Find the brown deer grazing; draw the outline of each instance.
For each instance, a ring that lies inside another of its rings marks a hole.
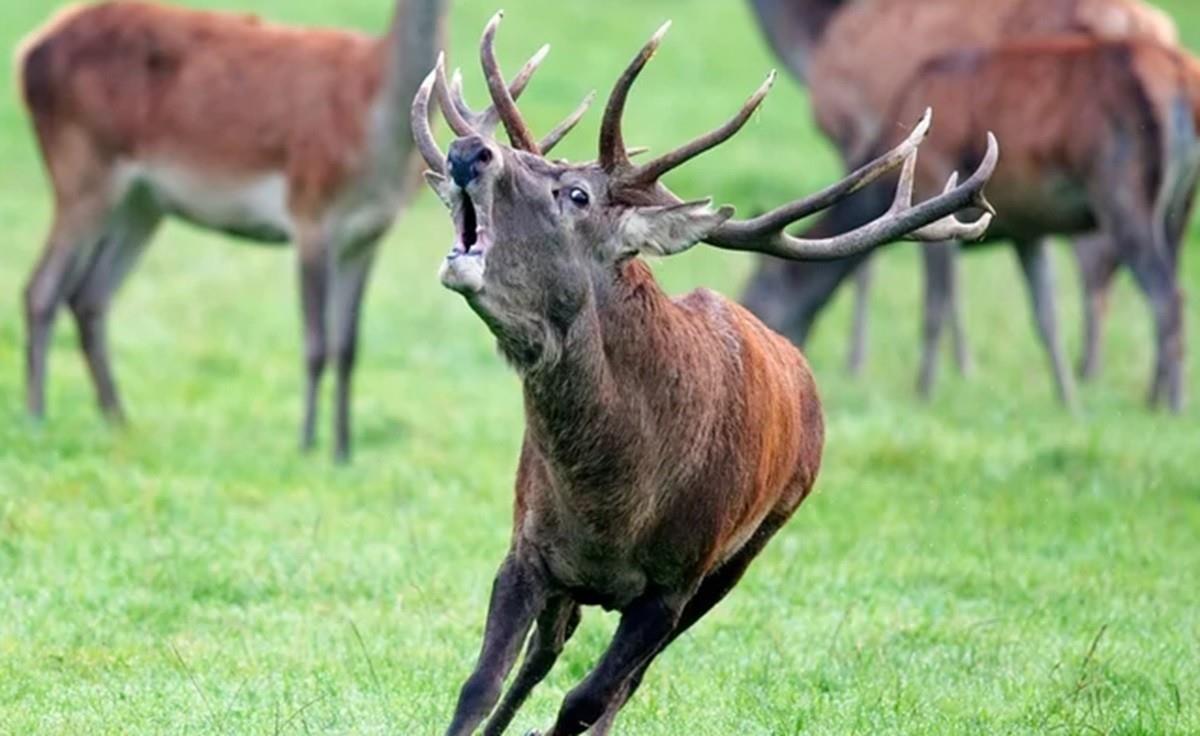
[[[661,290],[639,254],[678,254],[702,240],[717,247],[799,258],[826,258],[859,253],[906,234],[915,239],[980,236],[990,217],[963,224],[952,215],[965,208],[987,207],[980,192],[998,157],[994,138],[979,170],[965,184],[911,207],[912,164],[929,119],[897,147],[829,189],[751,220],[733,221],[731,208],[712,209],[709,200],[683,202],[659,182],[663,175],[735,135],[767,94],[770,78],[726,125],[637,167],[625,151],[621,120],[631,86],[659,44],[665,25],[643,48],[615,84],[602,121],[598,162],[578,165],[548,159],[508,93],[493,51],[498,15],[484,33],[481,53],[487,86],[512,145],[503,145],[471,125],[472,115],[438,65],[414,100],[413,121],[430,183],[451,211],[457,239],[441,270],[442,284],[461,294],[490,330],[523,382],[526,424],[516,481],[515,517],[511,546],[495,580],[479,662],[462,689],[448,735],[470,735],[490,715],[484,734],[501,734],[534,686],[547,674],[579,619],[581,605],[599,605],[623,612],[614,640],[591,674],[568,695],[550,734],[605,733],[657,654],[722,599],[809,492],[817,476],[823,445],[823,419],[812,375],[799,351],[736,304],[705,290],[672,300]],[[794,238],[783,230],[900,165],[904,167],[894,204],[883,217],[847,234],[813,242]],[[435,89],[456,138],[444,156],[429,129],[428,107]],[[497,709],[502,687],[535,623],[522,668]]]
[[[1005,43],[996,47],[953,52],[926,64],[905,88],[895,112],[896,119],[919,106],[934,105],[945,114],[938,134],[930,139],[917,169],[918,188],[930,189],[939,175],[982,155],[972,137],[985,127],[994,127],[1006,150],[988,191],[999,212],[987,236],[1013,240],[1030,286],[1044,339],[1057,346],[1044,239],[1047,235],[1101,233],[1102,241],[1085,241],[1110,263],[1106,272],[1087,276],[1098,283],[1110,277],[1116,260],[1130,268],[1150,303],[1156,324],[1157,356],[1148,400],[1179,412],[1183,404],[1183,346],[1181,294],[1177,282],[1177,254],[1192,204],[1200,161],[1200,73],[1195,62],[1183,52],[1148,41],[1099,41],[1082,35]],[[795,312],[777,317],[805,327],[862,258],[835,263],[810,264],[785,286]],[[877,184],[838,206],[818,230],[867,220],[884,207],[888,193]],[[932,273],[947,271],[951,250],[926,249]],[[936,321],[926,329],[926,359],[934,355],[942,324]],[[1056,356],[1060,390],[1065,392],[1065,370]],[[762,272],[750,288],[768,288]],[[980,110],[999,111],[985,119]]]
[[[318,387],[328,361],[337,369],[335,452],[343,460],[350,452],[350,382],[355,360],[360,306],[376,247],[414,188],[415,163],[408,108],[420,82],[434,65],[446,0],[398,0],[390,32],[380,39],[332,30],[278,27],[247,16],[192,11],[155,3],[110,1],[65,11],[26,41],[18,57],[20,81],[54,191],[54,224],[25,293],[27,316],[27,403],[30,414],[43,416],[48,342],[58,305],[65,301],[73,312],[102,410],[115,420],[124,416],[106,347],[106,318],[111,298],[166,214],[260,242],[296,242],[306,345],[307,383],[301,441],[306,449],[314,444]]]
[[[973,5],[968,15],[959,0],[752,0],[752,6],[769,42],[797,77],[809,85],[817,120],[849,164],[861,159],[880,135],[905,84],[922,64],[957,48],[986,46],[1005,40],[1074,32],[1105,39],[1144,38],[1175,46],[1178,32],[1169,16],[1140,0],[1001,0]],[[922,396],[931,394],[937,362],[936,345],[928,337],[948,320],[957,363],[967,373],[972,365],[962,326],[953,246],[932,243],[927,248],[952,252],[928,254],[926,262],[925,337],[919,385]],[[1079,374],[1087,379],[1096,372],[1099,348],[1098,337],[1112,271],[1114,248],[1093,236],[1075,247],[1084,283],[1085,346]],[[808,281],[799,264],[762,261],[758,276],[743,302],[777,329],[784,329],[783,316],[794,312]],[[856,374],[865,363],[867,308],[872,269],[868,260],[856,270],[856,295],[848,366]],[[1062,394],[1069,403],[1074,393],[1058,345],[1041,332]],[[1036,300],[1038,325],[1054,323],[1052,293]],[[793,325],[789,333],[801,341],[807,334],[807,325]],[[1053,283],[1049,273],[1032,274],[1037,284]],[[1047,269],[1050,261],[1038,256],[1031,263]],[[887,52],[886,63],[873,51]]]

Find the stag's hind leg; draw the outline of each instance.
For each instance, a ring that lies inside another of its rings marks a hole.
[[[927,243],[922,249],[926,282],[924,300],[922,328],[922,347],[921,362],[918,379],[918,393],[924,399],[931,398],[937,375],[941,337],[947,315],[952,317],[953,274],[955,262],[956,243]]]
[[[60,197],[49,236],[41,256],[27,283],[24,294],[27,334],[26,357],[26,399],[29,415],[40,419],[45,414],[45,386],[49,343],[58,307],[70,289],[72,281],[78,279],[91,260],[91,250],[100,242],[109,213],[107,198],[99,190],[84,196],[65,200]]]
[[[101,243],[87,270],[67,299],[77,324],[81,344],[96,391],[100,409],[111,421],[123,421],[124,415],[111,366],[106,332],[108,312],[113,296],[136,262],[161,221],[162,213],[147,195],[137,194],[130,198],[109,222]]]
[[[1095,378],[1099,372],[1101,360],[1101,342],[1105,318],[1107,314],[1112,282],[1119,262],[1119,254],[1108,236],[1101,234],[1074,239],[1073,247],[1080,270],[1083,288],[1084,344],[1078,371],[1080,378],[1085,381]]]
[[[1129,200],[1103,190],[1098,193],[1104,206],[1098,208],[1098,216],[1105,232],[1112,240],[1121,261],[1130,267],[1153,312],[1156,329],[1156,357],[1148,401],[1153,408],[1165,399],[1171,411],[1180,412],[1183,405],[1183,359],[1184,341],[1182,321],[1182,296],[1177,282],[1176,255],[1177,242],[1170,239],[1177,234],[1181,235],[1183,228],[1167,233],[1168,242],[1163,244],[1156,234],[1152,216],[1127,205]]]
[[[655,657],[672,642],[684,633],[725,598],[741,579],[751,563],[790,517],[792,513],[781,513],[768,516],[751,539],[739,552],[721,567],[704,579],[694,595],[685,606],[678,623],[666,641],[659,648],[629,679],[620,694],[593,729],[592,736],[608,736],[618,713],[638,689],[647,670]]]
[[[1148,396],[1148,403],[1153,408],[1165,401],[1170,410],[1177,413],[1183,410],[1183,361],[1184,343],[1182,323],[1182,297],[1168,256],[1154,249],[1142,248],[1134,252],[1125,251],[1137,282],[1150,303],[1155,320],[1157,349],[1153,379]]]
[[[1060,401],[1070,410],[1076,407],[1074,384],[1063,353],[1058,328],[1055,304],[1053,269],[1048,244],[1044,239],[1015,243],[1016,250],[1028,289],[1034,313],[1035,323],[1049,359]]]
[[[952,253],[947,276],[948,292],[946,303],[950,325],[952,344],[956,365],[962,377],[971,377],[975,371],[974,360],[966,337],[964,308],[962,298],[960,270],[960,246],[956,243]]]

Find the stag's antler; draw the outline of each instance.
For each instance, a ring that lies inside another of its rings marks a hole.
[[[474,111],[465,100],[462,87],[462,75],[460,70],[456,69],[451,80],[446,82],[444,64],[439,69],[437,91],[439,104],[445,111],[445,115],[448,125],[455,134],[462,136],[477,134],[491,135],[499,123],[500,119],[495,106],[491,105],[481,112]],[[522,67],[513,79],[508,88],[511,98],[516,101],[526,88],[533,75],[547,56],[551,46],[547,44],[541,47]]]
[[[928,109],[910,136],[897,147],[817,194],[789,203],[751,220],[725,222],[707,237],[705,242],[723,249],[756,251],[793,259],[828,259],[849,256],[901,238],[923,241],[958,239],[973,240],[983,236],[995,212],[983,195],[983,188],[995,169],[999,153],[996,138],[989,132],[987,152],[975,173],[960,186],[954,174],[942,194],[913,207],[912,188],[919,146],[930,130],[932,114]],[[775,78],[773,71],[737,114],[723,125],[641,166],[634,166],[625,152],[621,125],[628,94],[637,77],[657,49],[670,24],[659,28],[622,73],[613,89],[604,115],[599,144],[600,163],[612,178],[609,189],[615,197],[637,204],[652,202],[675,203],[682,202],[659,181],[664,174],[732,137],[743,127],[763,101]],[[833,205],[898,167],[902,168],[894,204],[883,216],[855,230],[833,238],[808,240],[786,234],[786,226]],[[972,223],[960,222],[953,214],[969,207],[979,207],[985,213]]]
[[[457,136],[478,135],[491,138],[498,124],[503,124],[514,148],[545,156],[576,126],[590,107],[595,97],[595,91],[588,94],[577,108],[539,141],[535,141],[517,106],[516,102],[549,52],[549,45],[544,45],[523,65],[510,84],[505,84],[494,49],[495,35],[503,15],[502,11],[496,13],[486,26],[480,45],[480,57],[492,104],[482,111],[474,111],[464,99],[461,74],[457,69],[451,80],[447,80],[443,55],[439,55],[436,66],[425,79],[414,100],[412,111],[412,130],[419,150],[431,169],[444,175],[444,155],[437,144],[430,125],[429,108],[431,97],[435,94],[449,126]]]

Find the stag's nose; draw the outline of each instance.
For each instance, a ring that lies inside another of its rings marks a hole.
[[[493,158],[493,154],[482,138],[475,136],[456,139],[449,147],[448,160],[451,176],[456,185],[464,188],[471,182],[476,179]]]

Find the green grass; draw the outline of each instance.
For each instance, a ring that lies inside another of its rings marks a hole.
[[[289,252],[247,247],[179,225],[168,226],[122,293],[111,322],[117,369],[134,422],[129,431],[111,432],[98,418],[69,320],[61,320],[53,347],[49,422],[35,427],[22,415],[20,292],[48,222],[48,198],[23,116],[5,76],[0,94],[0,293],[8,295],[0,312],[0,732],[16,734],[435,734],[448,722],[456,689],[475,658],[490,578],[505,549],[521,413],[517,381],[497,357],[484,327],[434,278],[450,225],[431,197],[423,196],[386,243],[369,296],[357,388],[357,462],[345,469],[295,451],[301,376],[294,264]],[[968,324],[981,370],[969,381],[947,374],[931,406],[913,399],[920,283],[916,248],[898,245],[886,255],[874,307],[873,359],[863,380],[844,378],[841,365],[848,315],[844,296],[823,320],[810,352],[827,403],[829,446],[819,488],[725,604],[661,658],[619,724],[625,734],[1200,734],[1200,410],[1177,419],[1146,412],[1141,402],[1151,358],[1149,315],[1126,277],[1114,303],[1104,376],[1084,391],[1085,413],[1075,419],[1058,410],[1013,257],[1001,248],[965,259]],[[626,59],[663,18],[677,24],[637,92],[628,117],[631,143],[663,147],[726,117],[772,65],[741,3],[573,2],[514,2],[502,33],[502,56],[513,65],[545,40],[556,48],[528,95],[528,113],[542,129],[592,87],[607,88]],[[783,82],[748,131],[671,182],[687,196],[712,195],[749,209],[816,188],[837,173],[833,155],[815,133],[801,91]],[[511,731],[543,726],[606,643],[615,619],[594,611]],[[241,5],[280,20],[378,28],[387,20],[385,0],[246,0]],[[674,293],[704,284],[735,296],[753,264],[745,255],[696,252],[655,266]],[[466,65],[492,3],[459,0],[454,17],[454,57]],[[0,4],[0,39],[8,45],[47,16],[55,2],[25,0]],[[1077,353],[1078,290],[1073,267],[1060,259],[1061,311]],[[1188,0],[1172,0],[1188,41],[1200,45],[1200,11]],[[597,113],[567,146],[573,158],[592,151]],[[1185,258],[1187,286],[1200,292],[1200,258]],[[1190,308],[1189,343],[1200,346],[1200,321]]]

